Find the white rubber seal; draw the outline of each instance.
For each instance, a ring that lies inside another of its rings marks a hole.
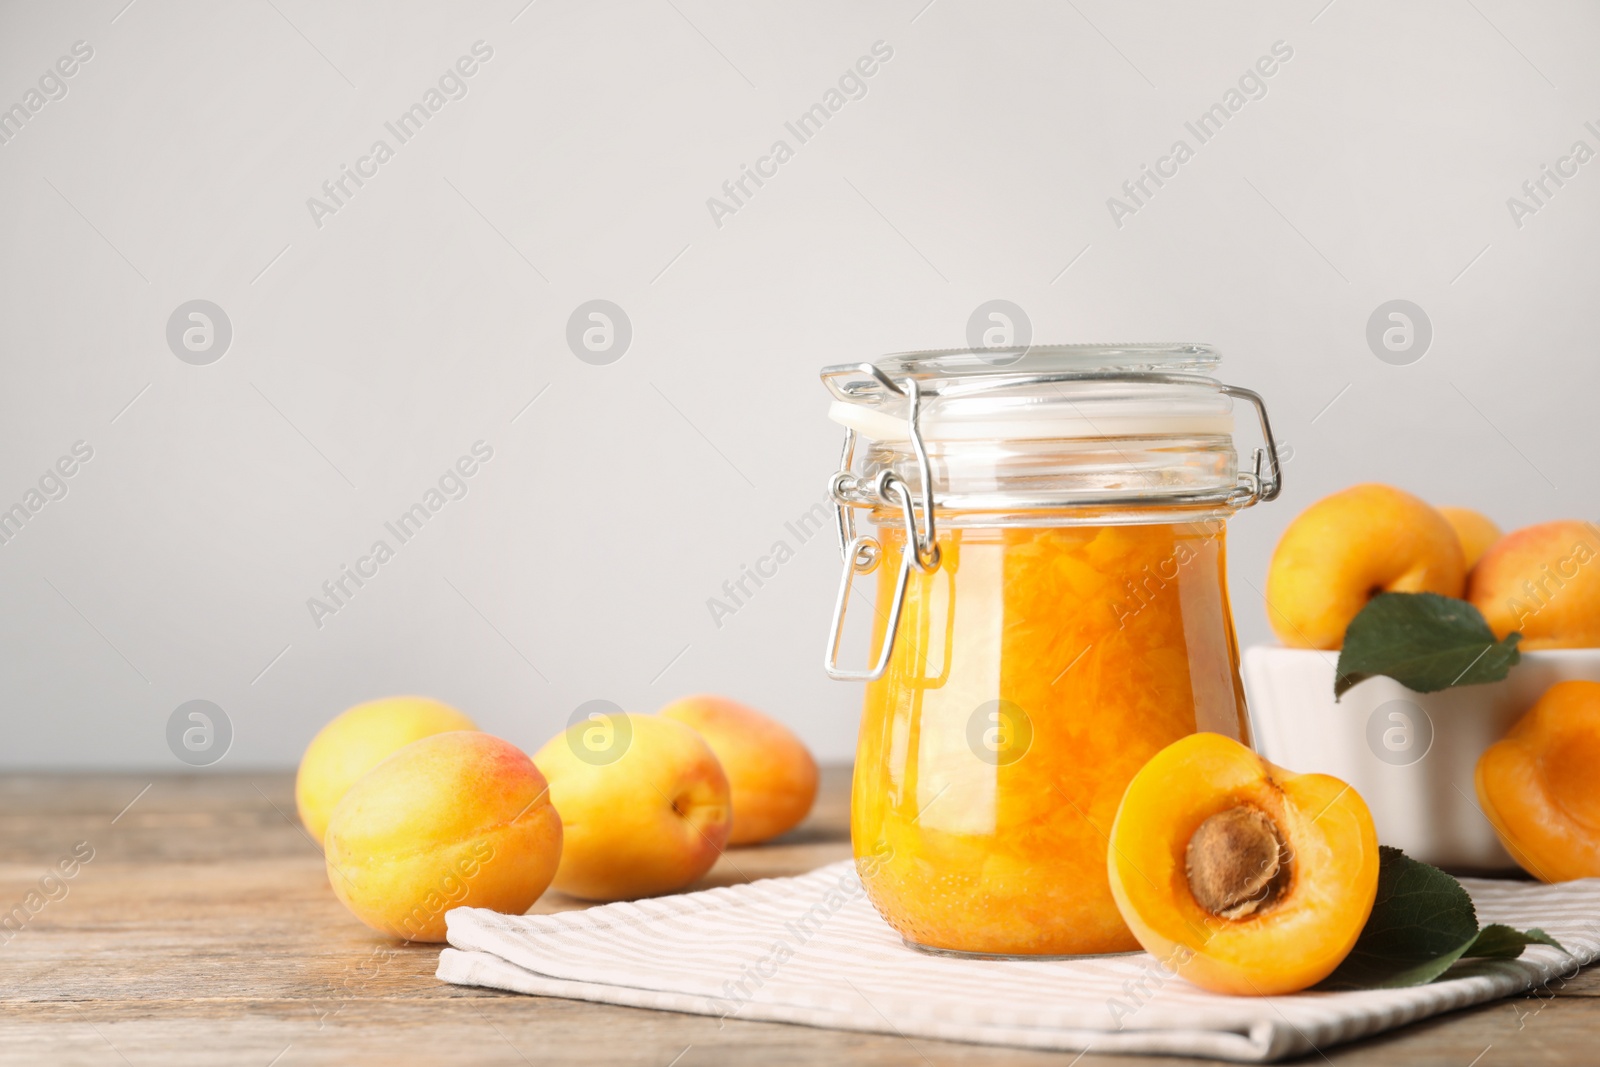
[[[942,418],[935,412],[924,413],[919,421],[924,441],[1079,439],[1133,437],[1232,435],[1235,421],[1231,412],[1201,413],[1173,411],[1171,405],[1155,404],[1134,405],[1123,399],[1115,403],[1118,414],[1093,414],[1093,408],[1109,409],[1113,404],[1082,403],[1074,406],[1061,405],[1056,413],[1011,419],[994,417],[974,419]],[[836,400],[829,407],[829,418],[871,440],[893,442],[909,440],[905,416],[889,409]]]

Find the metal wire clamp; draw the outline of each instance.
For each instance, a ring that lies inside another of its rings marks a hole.
[[[884,676],[895,641],[911,568],[927,574],[939,568],[940,558],[934,512],[931,465],[920,430],[921,391],[916,379],[906,378],[903,388],[872,363],[863,363],[860,368],[892,392],[908,400],[907,429],[918,463],[921,486],[921,530],[910,491],[904,480],[891,470],[883,470],[871,484],[872,495],[884,506],[899,506],[907,533],[907,549],[903,552],[878,661],[867,671],[849,671],[838,666],[838,655],[849,596],[856,576],[869,574],[876,569],[883,557],[883,546],[872,534],[856,534],[852,507],[845,502],[851,492],[865,488],[853,472],[855,430],[847,430],[841,458],[841,468],[830,480],[830,493],[835,503],[837,528],[844,568],[834,607],[824,665],[826,673],[835,680],[872,681]]]

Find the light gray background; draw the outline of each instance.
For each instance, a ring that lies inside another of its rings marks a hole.
[[[860,689],[824,679],[818,662],[839,563],[830,538],[814,539],[719,630],[705,604],[820,497],[839,445],[815,371],[825,364],[960,342],[976,305],[1005,297],[1029,311],[1036,340],[1205,340],[1221,346],[1227,379],[1262,391],[1293,454],[1282,499],[1233,520],[1232,593],[1243,640],[1269,638],[1258,590],[1275,537],[1303,505],[1343,485],[1372,478],[1487,511],[1506,526],[1593,513],[1600,161],[1592,161],[1519,230],[1505,201],[1600,122],[1600,8],[1580,0],[1284,3],[743,3],[682,0],[334,4],[297,0],[213,4],[110,0],[0,7],[0,106],[11,106],[79,39],[95,55],[0,153],[0,506],[11,506],[80,438],[95,455],[0,553],[0,763],[180,768],[164,741],[168,715],[188,699],[215,700],[233,719],[234,747],[218,768],[292,764],[315,729],[348,703],[396,691],[433,693],[531,751],[592,697],[644,711],[701,688],[744,698],[788,722],[827,760],[851,755]],[[337,616],[316,629],[305,603],[480,438],[495,457]],[[737,215],[716,227],[705,203],[881,39],[894,57]],[[337,215],[316,227],[305,204],[480,39],[494,57]],[[1294,57],[1138,214],[1115,226],[1105,201],[1159,156],[1278,39]],[[580,363],[564,342],[570,312],[593,297],[616,301],[632,319],[632,348],[609,367]],[[1364,340],[1372,309],[1396,297],[1417,302],[1433,321],[1433,347],[1410,367],[1380,363]],[[209,367],[180,362],[164,341],[168,315],[190,299],[214,300],[232,319],[232,348]]]

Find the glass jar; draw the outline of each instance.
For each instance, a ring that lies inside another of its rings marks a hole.
[[[841,468],[831,482],[845,564],[825,664],[833,678],[868,681],[853,782],[852,841],[860,878],[878,911],[914,947],[953,953],[1036,957],[1132,951],[1138,947],[1117,911],[1107,881],[1106,841],[1126,783],[1151,755],[1183,735],[1208,730],[1250,743],[1225,577],[1225,524],[1233,511],[1278,494],[1280,469],[1260,397],[1210,377],[1219,355],[1201,345],[1125,345],[915,353],[822,371],[834,399],[830,415],[847,429]],[[838,666],[845,613],[856,579],[877,571],[876,615],[868,670]],[[1255,405],[1266,449],[1256,449],[1253,470],[1239,472],[1233,437],[1233,398]],[[856,534],[856,513],[865,510],[877,532]]]

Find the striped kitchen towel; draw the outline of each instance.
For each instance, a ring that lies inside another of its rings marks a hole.
[[[1549,886],[1516,881],[1464,880],[1483,921],[1544,928],[1574,954],[1534,945],[1518,960],[1479,960],[1457,965],[1448,980],[1404,989],[1249,998],[1209,994],[1168,973],[1147,953],[1053,961],[979,960],[934,956],[908,948],[867,902],[852,863],[845,861],[799,876],[559,914],[517,917],[464,907],[447,913],[449,947],[443,950],[436,976],[448,982],[533,994],[724,1017],[1052,1050],[1191,1055],[1250,1062],[1271,1061],[1370,1035],[1454,1009],[1546,986],[1555,990],[1600,954],[1600,878]]]

